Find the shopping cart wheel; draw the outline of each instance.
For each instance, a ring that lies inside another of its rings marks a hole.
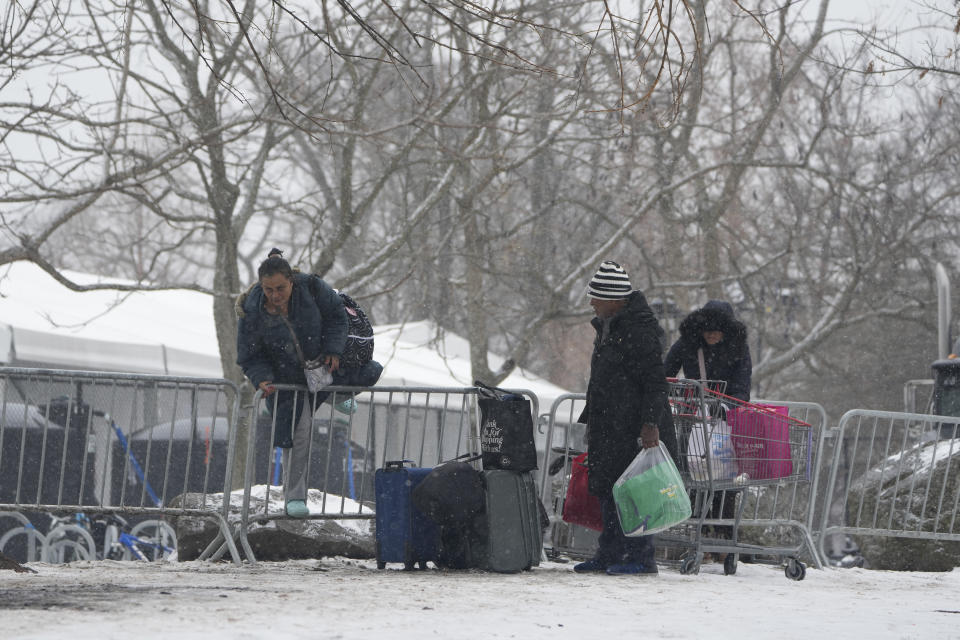
[[[799,581],[804,579],[806,567],[803,563],[795,559],[789,559],[785,569],[785,574],[788,579]]]
[[[680,571],[681,575],[695,574],[699,574],[699,564],[697,560],[696,554],[685,557],[681,560]]]
[[[738,565],[736,554],[728,553],[724,560],[724,575],[734,575],[737,570],[737,563]]]

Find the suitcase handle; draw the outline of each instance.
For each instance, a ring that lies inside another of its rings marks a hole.
[[[386,469],[400,469],[404,468],[405,462],[412,466],[415,461],[407,459],[400,460],[386,461],[384,467]]]
[[[444,461],[439,464],[445,464],[450,462],[461,461],[468,463],[474,462],[478,460],[482,459],[482,454],[474,454],[467,452],[449,460]]]
[[[405,468],[405,464],[409,464],[411,467],[415,465],[415,461],[407,459],[399,460],[386,461],[383,468],[392,470]],[[472,454],[468,452],[460,455],[454,458],[440,463],[441,464],[462,460],[465,462],[473,462],[481,459],[483,454]]]

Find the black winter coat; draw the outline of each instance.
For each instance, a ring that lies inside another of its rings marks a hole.
[[[660,439],[677,461],[676,437],[668,401],[668,387],[661,359],[663,331],[641,292],[630,293],[626,307],[609,320],[609,334],[603,339],[603,321],[595,317],[591,322],[597,332],[591,363],[591,370],[587,393],[586,406],[578,421],[587,425],[589,491],[596,496],[609,495],[615,482],[641,449],[638,443],[642,424],[649,423],[658,425]]]
[[[734,317],[733,308],[727,301],[711,300],[704,307],[689,314],[680,324],[680,337],[671,347],[664,361],[665,374],[673,378],[682,368],[685,378],[700,380],[701,376],[697,353],[698,349],[703,349],[706,380],[721,380],[727,382],[725,394],[749,402],[751,384],[752,364],[748,343],[746,326]],[[703,331],[718,330],[723,332],[723,340],[713,346],[707,345],[703,338]]]

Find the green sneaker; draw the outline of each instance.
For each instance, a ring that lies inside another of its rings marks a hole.
[[[334,408],[339,412],[345,414],[349,415],[354,413],[357,411],[358,405],[353,397],[349,397],[343,401],[336,404]]]
[[[307,518],[310,514],[309,510],[304,500],[290,500],[286,505],[286,512],[288,516],[295,518]]]

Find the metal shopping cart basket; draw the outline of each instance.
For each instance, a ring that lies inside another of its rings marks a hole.
[[[806,546],[814,559],[816,555],[809,533],[795,546],[750,544],[740,542],[740,525],[747,494],[753,499],[811,482],[812,426],[788,415],[786,407],[748,403],[724,394],[721,383],[679,379],[670,382],[670,401],[677,438],[680,470],[691,499],[693,515],[688,521],[656,536],[660,548],[678,548],[683,551],[679,559],[681,573],[697,573],[706,553],[724,555],[724,574],[735,574],[740,553],[755,557],[773,557],[786,564],[785,575],[799,581],[805,574],[805,567],[798,557]],[[791,524],[780,522],[772,512],[767,523],[772,526]],[[754,515],[750,525],[765,524],[763,517]]]

